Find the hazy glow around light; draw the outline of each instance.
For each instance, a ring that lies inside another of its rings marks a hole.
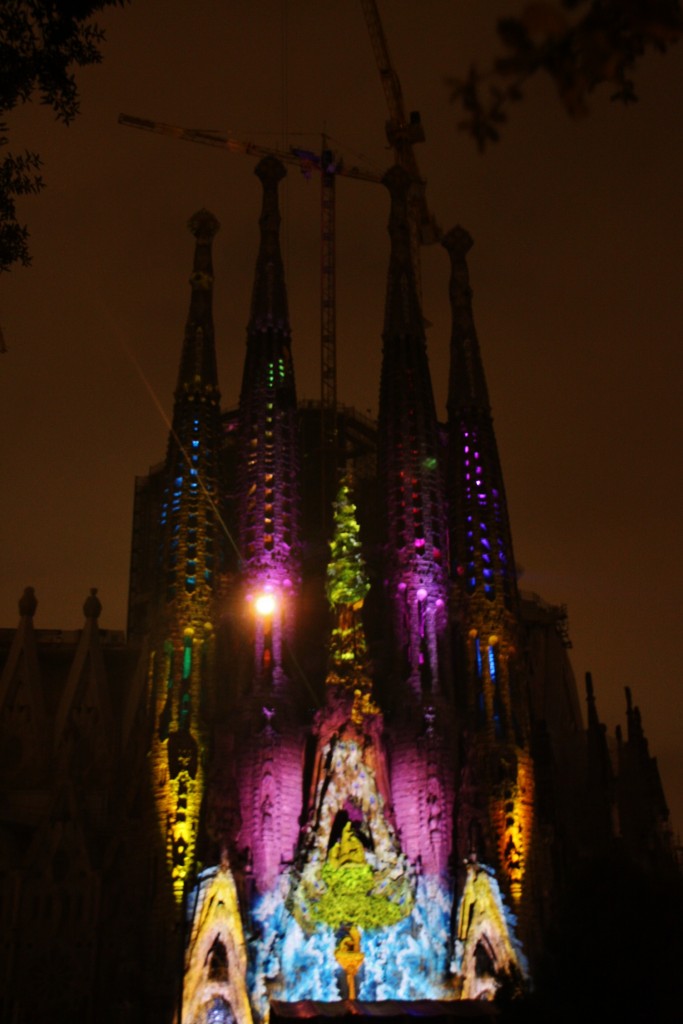
[[[266,617],[272,615],[275,611],[277,602],[273,593],[262,593],[257,596],[254,605],[256,612],[259,616]]]

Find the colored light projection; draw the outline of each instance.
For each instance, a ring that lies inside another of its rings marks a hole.
[[[310,932],[319,924],[327,924],[335,930],[355,925],[365,931],[395,923],[411,913],[413,898],[407,862],[401,854],[394,831],[388,823],[380,787],[385,788],[384,755],[379,744],[381,719],[376,709],[364,716],[358,726],[352,721],[352,700],[335,698],[323,713],[326,721],[319,723],[319,738],[323,740],[319,758],[316,801],[300,878],[290,898],[291,911],[304,932]],[[335,729],[340,711],[346,720]],[[332,737],[323,742],[332,728]]]
[[[402,852],[393,824],[380,712],[372,697],[361,611],[368,584],[360,549],[355,510],[344,482],[335,505],[335,529],[326,589],[336,621],[331,640],[326,704],[313,723],[317,741],[308,820],[293,870],[256,901],[252,917],[259,930],[251,979],[253,1003],[263,1015],[270,999],[339,1001],[344,998],[376,1000],[450,997],[445,984],[451,903],[448,892],[438,880],[419,876]]]
[[[438,692],[445,681],[439,664],[446,621],[445,608],[448,591],[445,566],[447,543],[443,485],[438,462],[439,434],[429,370],[424,325],[411,255],[409,203],[410,177],[404,169],[395,165],[382,179],[392,195],[389,228],[391,247],[383,337],[384,341],[380,390],[379,435],[381,485],[386,499],[388,582],[394,602],[396,636],[404,650],[409,686],[417,697],[422,692]]]
[[[163,704],[158,714],[158,729],[154,737],[151,758],[160,827],[164,838],[173,891],[178,906],[184,898],[186,882],[193,870],[201,804],[204,790],[204,766],[197,737],[201,737],[197,711],[200,691],[213,646],[212,629],[208,623],[197,629],[186,627],[179,643],[166,642],[162,664],[165,686],[159,697]]]
[[[195,239],[190,305],[185,331],[165,467],[165,483],[160,512],[160,564],[165,570],[166,598],[156,631],[151,666],[150,690],[155,700],[155,727],[150,758],[157,810],[176,904],[179,910],[188,878],[192,878],[204,782],[202,702],[211,676],[214,644],[212,628],[215,562],[220,550],[215,500],[221,488],[218,458],[222,434],[212,318],[212,241],[219,227],[217,219],[205,209],[192,216],[189,227]]]
[[[472,861],[467,866],[467,876],[457,915],[457,929],[454,956],[451,968],[455,976],[458,997],[462,999],[492,1000],[504,980],[520,993],[528,974],[527,961],[515,936],[516,917],[505,907],[495,875],[491,868]]]
[[[200,876],[190,904],[192,913],[191,928],[185,955],[185,970],[182,1001],[182,1024],[252,1024],[252,1014],[246,985],[247,955],[234,880],[228,864],[224,862],[216,868],[209,869]]]
[[[370,586],[361,552],[359,529],[355,514],[356,508],[351,499],[349,480],[343,479],[334,506],[334,532],[330,547],[330,558],[327,569],[326,592],[330,606],[336,619],[330,638],[328,684],[338,684],[369,693],[371,686],[367,672],[367,648],[362,622],[362,607]]]
[[[295,601],[290,598],[297,593],[301,575],[299,527],[299,446],[297,430],[297,406],[286,291],[279,239],[278,184],[287,172],[276,158],[266,157],[254,168],[263,188],[260,243],[255,275],[239,410],[240,457],[239,468],[239,539],[247,600],[257,601],[269,592],[275,602],[270,612],[257,612],[253,620],[255,675],[267,684],[283,684],[282,645],[293,640]]]
[[[531,846],[531,835],[533,826],[534,782],[533,770],[529,754],[522,750],[501,753],[501,771],[504,777],[492,799],[491,818],[497,834],[499,861],[507,877],[511,898],[517,906],[522,897],[528,852]]]
[[[361,552],[354,506],[350,499],[348,482],[342,482],[334,509],[334,532],[327,574],[327,595],[337,623],[332,632],[326,706],[316,717],[317,749],[312,788],[315,794],[303,851],[303,868],[288,905],[304,933],[323,923],[336,930],[352,928],[369,930],[395,923],[410,914],[413,898],[407,865],[387,816],[390,798],[381,734],[383,718],[372,700],[371,683],[367,668],[367,649],[361,616],[363,603],[369,587]]]

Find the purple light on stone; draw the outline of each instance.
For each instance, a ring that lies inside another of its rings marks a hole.
[[[438,598],[435,603],[435,607],[440,609],[444,607],[444,601],[442,598]]]
[[[406,590],[407,585],[404,581],[400,581],[398,585],[398,589],[401,593],[402,592]]]
[[[417,600],[421,602],[425,600],[427,596],[427,590],[422,587],[417,590]]]

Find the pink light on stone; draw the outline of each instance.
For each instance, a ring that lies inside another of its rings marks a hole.
[[[425,600],[427,596],[427,590],[422,587],[417,590],[417,600],[421,602]]]

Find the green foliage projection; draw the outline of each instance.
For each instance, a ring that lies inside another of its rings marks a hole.
[[[361,545],[359,537],[359,526],[355,517],[356,507],[351,499],[349,482],[345,479],[341,483],[334,506],[334,533],[330,546],[330,559],[328,563],[326,591],[329,602],[333,606],[349,605],[354,606],[362,603],[370,588],[361,551]]]
[[[351,501],[349,481],[345,479],[341,483],[334,507],[334,532],[330,547],[330,558],[327,569],[326,593],[336,620],[330,639],[330,656],[331,668],[327,682],[366,690],[370,688],[370,681],[367,677],[367,646],[361,618],[362,605],[370,587],[361,550],[355,504]]]
[[[346,925],[354,924],[366,931],[382,928],[402,920],[410,911],[413,902],[401,904],[392,902],[386,894],[377,894],[372,891],[375,884],[375,875],[368,864],[354,864],[336,868],[327,863],[322,870],[322,877],[328,887],[317,903],[312,905],[312,918],[328,924],[335,930]]]

